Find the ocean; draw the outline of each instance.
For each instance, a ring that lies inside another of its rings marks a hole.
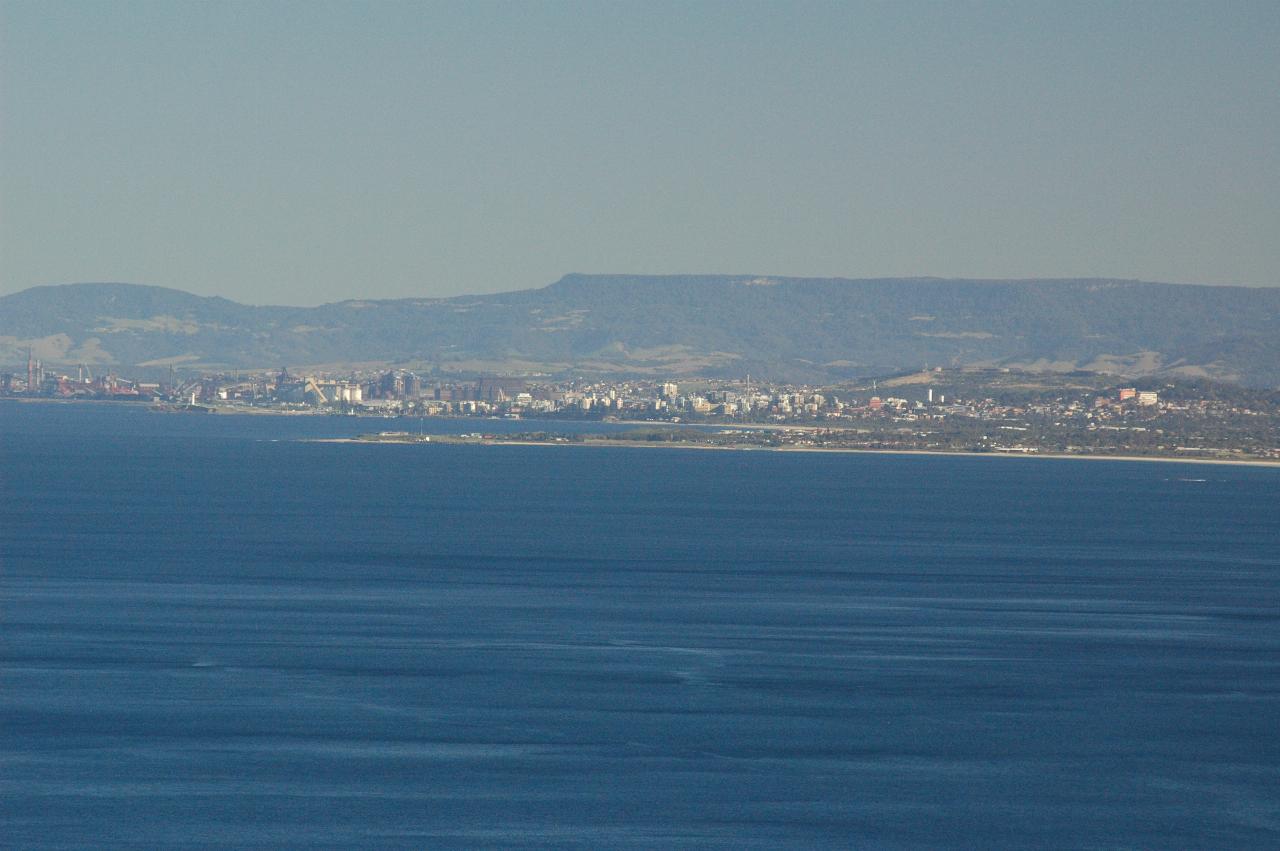
[[[451,433],[542,428],[536,423],[163,414],[126,406],[5,403],[0,408],[0,839],[6,848],[165,847],[997,848],[1274,848],[1280,846],[1280,468],[1168,463],[582,447],[301,443],[388,427]]]

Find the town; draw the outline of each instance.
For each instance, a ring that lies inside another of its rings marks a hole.
[[[1280,394],[1194,379],[1117,382],[1117,377],[1092,373],[1034,373],[998,368],[931,369],[825,387],[773,384],[750,377],[682,380],[471,376],[464,377],[391,369],[334,373],[273,371],[181,376],[171,369],[165,381],[143,381],[77,367],[73,373],[49,369],[30,356],[25,373],[0,372],[0,396],[54,400],[102,400],[144,403],[161,412],[321,413],[387,417],[456,417],[623,422],[664,427],[622,437],[654,441],[893,450],[1164,456],[1194,458],[1280,459]],[[735,425],[727,432],[678,426]]]

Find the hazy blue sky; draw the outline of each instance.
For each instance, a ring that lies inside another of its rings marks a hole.
[[[568,272],[712,272],[839,276],[1107,276],[1212,283],[1280,284],[1280,3],[818,3],[74,3],[2,1],[0,25],[0,292],[46,283],[117,280],[164,285],[247,301],[309,304],[355,296],[443,295],[541,286]]]

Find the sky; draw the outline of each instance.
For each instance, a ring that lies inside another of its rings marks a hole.
[[[1109,277],[1211,284],[1280,285],[1280,2],[975,3],[637,2],[547,3],[0,2],[0,294],[54,282],[119,281],[159,285],[247,302],[309,305],[355,297],[443,296],[540,287],[568,273],[716,273],[812,276]]]

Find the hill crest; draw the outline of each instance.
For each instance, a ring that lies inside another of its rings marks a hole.
[[[12,369],[25,362],[27,347],[52,366],[85,363],[125,370],[175,366],[203,370],[379,363],[453,372],[478,371],[518,374],[759,375],[781,380],[818,381],[892,372],[924,366],[1006,366],[1046,370],[1089,369],[1125,375],[1170,374],[1212,378],[1262,386],[1280,386],[1280,289],[1186,285],[1112,279],[856,279],[737,275],[630,276],[574,273],[544,287],[489,295],[344,301],[312,307],[254,306],[162,287],[115,283],[43,286],[0,298],[0,363]]]

